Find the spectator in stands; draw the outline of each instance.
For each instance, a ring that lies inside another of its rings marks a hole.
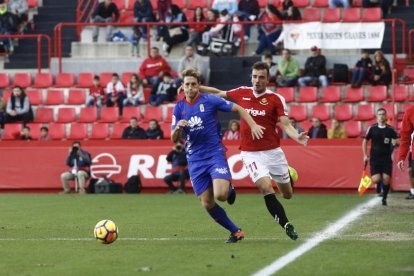
[[[362,0],[362,4],[364,8],[367,8],[376,7],[378,4],[379,3],[382,10],[383,16],[384,19],[389,12],[390,14],[390,10],[392,5],[394,1],[392,0]]]
[[[136,117],[131,117],[130,120],[130,126],[124,129],[122,136],[122,139],[147,139],[147,136],[145,130],[138,126],[138,121]]]
[[[268,23],[259,25],[259,45],[253,53],[253,55],[259,55],[263,53],[266,49],[269,50],[271,54],[275,54],[276,50],[275,46],[273,44],[278,38],[280,36],[282,29],[281,24],[275,24],[277,23],[281,23],[277,15],[277,9],[273,4],[268,4],[265,9],[265,12],[259,17],[260,21],[269,22],[274,22],[272,23]]]
[[[156,140],[154,139],[162,139],[164,138],[163,133],[157,120],[153,119],[152,118],[149,122],[148,128],[146,132],[148,139]]]
[[[100,84],[100,77],[96,75],[93,80],[93,86],[89,88],[89,94],[87,97],[86,106],[89,107],[95,106],[99,108],[99,109],[102,108],[103,102],[105,99],[105,93],[104,89]]]
[[[205,47],[208,47],[211,41],[211,38],[215,37],[216,38],[221,38],[226,32],[230,25],[222,24],[223,23],[231,21],[231,18],[227,10],[224,10],[220,12],[219,18],[217,24],[213,26],[207,31],[202,34],[202,42]]]
[[[224,10],[227,10],[228,13],[231,17],[238,9],[238,5],[237,0],[214,0],[213,3],[212,8],[220,12]]]
[[[3,128],[4,128],[5,117],[6,103],[2,100],[4,99],[0,98],[0,129]]]
[[[177,142],[172,151],[168,154],[166,158],[168,162],[172,163],[172,173],[164,177],[164,181],[168,186],[170,190],[169,193],[185,193],[185,180],[189,179],[189,175],[187,167],[187,162],[186,155],[183,144],[181,142]],[[174,181],[180,181],[180,187],[178,190],[173,184]]]
[[[163,38],[164,42],[163,47],[165,54],[167,57],[171,51],[173,46],[183,42],[187,41],[189,37],[188,30],[188,25],[177,26],[171,25],[164,29]],[[170,8],[170,12],[166,19],[166,23],[180,23],[187,22],[187,19],[184,13],[180,9],[176,4],[172,4]]]
[[[135,56],[140,57],[140,50],[139,43],[143,35],[140,28],[134,28],[133,31],[130,36],[130,40],[129,40],[131,44],[131,52],[132,56]]]
[[[150,57],[147,57],[142,63],[139,69],[139,76],[142,80],[144,85],[149,84],[153,85],[153,90],[157,88],[158,84],[161,80],[162,76],[166,73],[172,71],[167,61],[163,57],[159,55],[159,49],[156,47],[152,47],[150,53]]]
[[[31,141],[32,139],[32,137],[30,135],[30,127],[26,126],[24,126],[21,132],[20,139],[21,140]]]
[[[349,0],[329,0],[329,8],[339,8],[341,6],[344,8],[348,8],[350,7],[350,3]]]
[[[157,90],[156,89],[154,94],[153,92],[150,96],[149,102],[151,105],[158,106],[164,102],[165,101],[170,101],[170,99],[174,97],[177,93],[177,86],[173,79],[172,78],[170,73],[165,73],[163,77],[163,81],[159,83]]]
[[[298,124],[300,123],[297,123],[296,119],[292,117],[290,117],[289,120],[291,125],[296,129],[298,133],[304,132],[304,129]],[[286,134],[288,133],[283,133],[283,139],[286,139],[291,138]]]
[[[372,61],[367,50],[363,50],[361,59],[356,63],[355,67],[352,72],[352,81],[351,86],[354,87],[360,87],[363,81],[365,81],[368,77],[372,70]]]
[[[8,7],[4,0],[0,0],[0,35],[10,35],[15,34],[17,33],[18,25],[18,20],[16,16],[12,13],[8,11]],[[3,46],[3,51],[7,53],[11,53],[14,51],[13,40],[10,38],[1,38],[0,42]]]
[[[314,84],[318,82],[324,87],[328,86],[328,80],[326,74],[326,60],[325,56],[321,55],[321,49],[315,46],[314,45],[311,49],[313,56],[306,59],[304,77],[299,78],[298,81],[300,87],[304,87],[310,84]]]
[[[240,122],[237,120],[230,120],[228,125],[228,129],[226,131],[223,136],[223,140],[240,140]]]
[[[5,123],[12,123],[16,122],[21,121],[25,124],[33,120],[33,114],[31,106],[29,100],[28,96],[24,92],[23,88],[17,86],[13,88],[13,92],[11,96],[8,101],[6,110]]]
[[[154,17],[152,4],[151,4],[150,0],[136,0],[134,4],[134,21],[137,22],[154,22]],[[139,29],[142,31],[140,32],[145,39],[147,36],[147,30],[146,26],[142,26],[141,28],[135,27],[134,30]],[[131,1],[133,0],[128,0]]]
[[[166,17],[167,17],[170,10],[172,4],[172,0],[158,0],[157,3],[157,10],[156,17],[157,21],[162,22],[166,22]],[[164,33],[165,26],[158,26],[157,29],[157,35],[156,39],[158,42],[161,36],[162,38],[163,31]]]
[[[327,135],[329,139],[334,139],[347,138],[347,133],[345,129],[339,121],[335,119],[333,119],[331,129],[328,130],[328,134]]]
[[[260,11],[260,9],[259,4],[257,0],[240,0],[239,4],[238,5],[238,10],[237,14],[241,17],[241,21],[254,21],[258,18]],[[245,39],[248,40],[250,36],[250,30],[252,25],[245,24],[244,27]]]
[[[201,76],[203,75],[204,71],[203,65],[203,61],[199,55],[194,52],[194,50],[193,46],[189,45],[188,44],[185,48],[185,55],[180,59],[178,67],[178,73],[181,81],[182,77],[182,72],[187,69],[192,68],[196,69],[200,75]]]
[[[382,51],[377,51],[374,53],[374,57],[372,69],[372,79],[371,81],[372,85],[387,85],[387,86],[391,83],[392,77],[392,75],[390,65],[388,61],[385,57]]]
[[[201,54],[201,55],[205,55],[207,52],[207,50],[208,44],[203,43],[203,36],[206,36],[205,33],[207,34],[209,31],[219,23],[219,14],[216,10],[212,9],[209,9],[207,12],[206,20],[205,21],[207,22],[205,30],[202,34],[201,37],[202,37],[201,40],[202,43],[197,46],[197,52]]]
[[[107,85],[106,90],[107,94],[107,98],[106,103],[108,107],[117,106],[121,109],[120,110],[121,114],[122,114],[123,101],[125,97],[124,93],[125,89],[117,73],[112,74],[112,80]]]
[[[48,128],[46,126],[42,126],[40,130],[40,134],[39,141],[47,141],[51,140],[51,139],[48,133]]]
[[[278,10],[275,11],[277,12],[276,14],[280,20],[285,21],[298,21],[302,20],[301,14],[298,8],[293,6],[289,6],[286,11],[281,12]],[[283,27],[282,26],[282,31],[279,37],[278,38],[273,44],[275,47],[284,42],[285,32],[284,34]]]
[[[188,38],[187,44],[192,46],[195,49],[201,43],[202,39],[202,33],[206,30],[207,26],[206,24],[190,24],[189,35],[189,40]],[[201,22],[205,22],[206,20],[205,16],[204,15],[203,10],[201,7],[197,7],[194,11],[194,16],[192,22],[196,23]]]
[[[91,22],[98,23],[107,23],[118,22],[120,15],[118,8],[115,3],[112,3],[112,0],[104,0],[104,1],[98,4],[95,10],[92,15],[92,19]],[[107,42],[111,41],[113,29],[113,26],[109,25],[108,24],[106,31],[106,40]],[[97,42],[98,41],[99,31],[99,26],[94,26],[93,29],[93,42]]]
[[[310,137],[311,138],[327,138],[327,129],[326,125],[322,123],[320,119],[316,117],[315,117],[313,118],[312,119],[312,127],[309,129],[308,134]]]
[[[20,27],[20,32],[23,33],[25,28],[28,21],[28,17],[29,9],[28,5],[27,0],[9,0],[8,6],[8,10],[15,15],[17,19],[17,23]]]
[[[81,143],[77,141],[74,141],[69,151],[68,155],[66,159],[66,165],[70,167],[72,171],[68,171],[61,174],[61,179],[64,190],[62,194],[70,194],[70,188],[69,181],[77,179],[79,187],[79,194],[85,194],[85,183],[88,178],[90,178],[90,168],[92,159],[90,153],[89,153],[81,148]]]
[[[144,103],[146,101],[145,100],[142,83],[137,74],[133,74],[127,86],[127,94],[125,100],[124,98],[123,106],[137,106]]]
[[[266,62],[269,68],[269,82],[270,82],[274,83],[276,80],[277,68],[277,64],[273,62],[273,56],[270,54],[266,54],[264,57],[264,62]]]
[[[280,75],[277,76],[276,81],[278,86],[281,87],[291,87],[295,86],[300,74],[300,69],[299,62],[291,56],[291,53],[289,49],[284,49],[282,53],[282,59],[279,61],[278,68]]]

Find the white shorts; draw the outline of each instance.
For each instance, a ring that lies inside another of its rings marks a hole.
[[[290,178],[288,168],[288,164],[283,150],[279,146],[279,148],[263,151],[241,151],[241,156],[245,167],[249,173],[250,177],[255,184],[257,180],[263,177],[269,177],[273,179],[280,184],[285,184],[290,183]]]

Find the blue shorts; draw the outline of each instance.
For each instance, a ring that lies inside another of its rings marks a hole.
[[[230,170],[227,161],[224,156],[215,156],[208,159],[201,160],[195,161],[188,161],[188,168],[193,188],[196,195],[198,196],[208,189],[209,186],[212,185],[213,179],[225,179],[230,181],[231,177]]]

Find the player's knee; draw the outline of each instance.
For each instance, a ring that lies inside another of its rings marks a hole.
[[[227,193],[223,192],[219,192],[221,193],[215,193],[215,198],[220,201],[226,201],[228,196]]]
[[[293,195],[293,194],[289,192],[290,193],[283,193],[283,197],[286,199],[291,199]]]
[[[214,200],[210,199],[203,199],[202,201],[201,199],[202,206],[207,210],[209,210],[213,208],[215,204]]]

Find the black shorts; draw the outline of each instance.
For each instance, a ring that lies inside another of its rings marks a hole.
[[[387,160],[383,161],[379,160],[374,160],[370,162],[371,176],[378,174],[386,174],[390,176],[392,175],[392,173],[393,165],[391,160]]]

